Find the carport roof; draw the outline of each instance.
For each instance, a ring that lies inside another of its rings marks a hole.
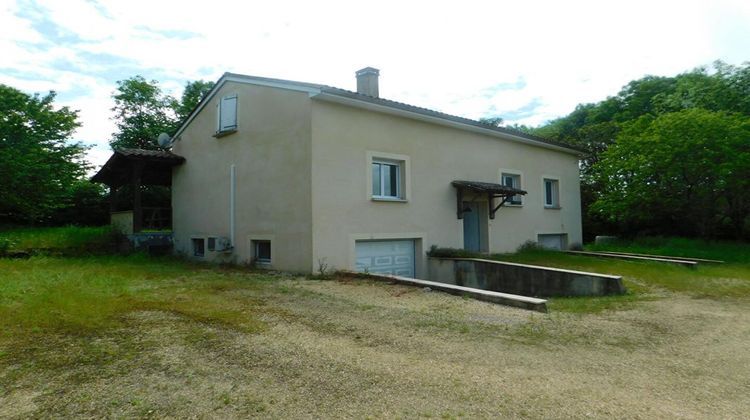
[[[146,185],[160,185],[169,186],[171,182],[171,168],[184,162],[185,158],[167,151],[123,148],[115,150],[113,154],[97,173],[91,178],[91,182],[103,183],[112,187],[118,187],[132,182],[136,165],[141,166],[141,184]]]

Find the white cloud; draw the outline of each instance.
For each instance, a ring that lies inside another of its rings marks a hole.
[[[103,148],[112,131],[110,96],[117,79],[141,73],[148,78],[157,78],[167,90],[177,95],[186,81],[201,78],[214,79],[226,71],[322,83],[354,89],[354,70],[369,65],[381,68],[381,93],[384,97],[473,118],[493,112],[510,115],[532,103],[536,105],[533,115],[507,121],[536,124],[567,114],[579,103],[598,101],[617,92],[628,81],[648,74],[669,75],[720,59],[736,64],[746,59],[750,41],[750,23],[750,2],[737,0],[699,1],[536,1],[514,2],[474,1],[383,1],[364,3],[347,1],[199,2],[73,0],[38,3],[0,1],[0,53],[0,81],[30,91],[58,90],[72,108],[80,109],[83,126],[75,136]],[[45,31],[45,21],[64,34],[74,34],[77,40],[57,39]],[[525,86],[486,94],[494,85],[515,83],[521,78]],[[99,152],[90,157],[99,164],[105,155]],[[27,49],[28,44],[42,45],[42,52]]]

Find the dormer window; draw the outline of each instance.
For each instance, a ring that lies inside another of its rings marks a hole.
[[[222,98],[217,105],[217,125],[216,136],[219,137],[237,131],[238,125],[237,113],[238,103],[238,97],[235,93],[234,95],[229,95]]]

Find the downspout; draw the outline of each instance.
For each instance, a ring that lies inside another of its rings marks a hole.
[[[229,205],[230,209],[229,218],[229,225],[230,245],[233,249],[235,246],[235,193],[236,185],[235,164],[230,164],[230,188]]]

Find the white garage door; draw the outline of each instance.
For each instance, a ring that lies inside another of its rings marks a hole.
[[[558,250],[562,250],[566,249],[566,234],[541,234],[537,236],[539,245],[545,248],[549,249]]]
[[[388,240],[386,241],[358,241],[355,243],[356,259],[356,271],[385,274],[390,274],[408,277],[415,277],[415,249],[414,240]]]

